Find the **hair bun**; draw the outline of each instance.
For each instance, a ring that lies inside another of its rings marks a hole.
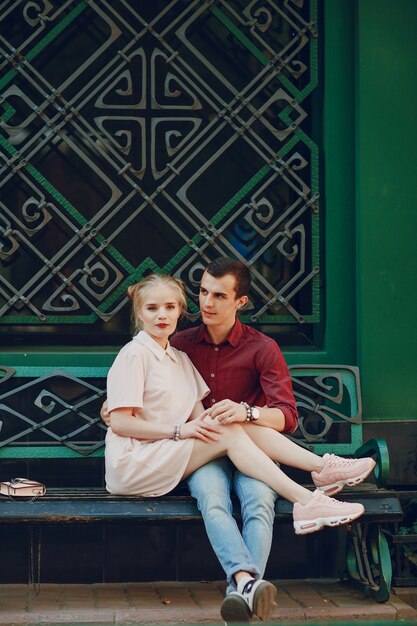
[[[129,298],[129,299],[133,301],[136,289],[136,284],[134,285],[130,285],[127,289],[127,295]]]

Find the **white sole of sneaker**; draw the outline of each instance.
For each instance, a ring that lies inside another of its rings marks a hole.
[[[372,471],[375,465],[365,472],[361,475],[354,478],[338,481],[332,484],[321,487],[316,487],[321,491],[328,496],[332,496],[338,493],[346,486],[352,487],[357,485],[364,481],[369,475]]]
[[[295,521],[293,523],[294,529],[296,534],[299,535],[309,534],[321,530],[325,526],[333,527],[349,523],[360,517],[364,513],[364,509],[356,514],[352,514],[348,516],[337,516],[325,518],[316,518],[315,520]]]
[[[271,615],[276,606],[275,601],[275,597],[277,593],[277,589],[273,584],[267,581],[263,581],[257,588],[254,593],[253,606],[253,613],[262,621],[267,621]]]

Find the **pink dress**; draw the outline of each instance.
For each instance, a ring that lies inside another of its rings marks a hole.
[[[173,425],[185,423],[198,402],[208,394],[209,389],[187,355],[168,345],[166,351],[146,333],[142,331],[121,349],[108,373],[107,383],[108,405],[109,412],[118,408],[137,407],[141,410],[139,419],[156,423]],[[106,488],[110,493],[124,495],[159,496],[171,491],[180,481],[191,456],[195,439],[143,441],[118,435],[108,428],[106,439],[105,457],[106,473]]]

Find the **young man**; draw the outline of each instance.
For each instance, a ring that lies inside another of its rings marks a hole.
[[[297,412],[289,372],[282,354],[275,341],[239,321],[236,313],[247,304],[250,285],[250,273],[243,263],[223,256],[208,265],[201,280],[199,302],[203,324],[177,333],[170,340],[171,345],[187,353],[212,391],[204,401],[205,408],[212,407],[212,414],[224,424],[247,420],[247,408],[242,402],[247,403],[253,422],[261,426],[269,426],[281,432],[293,432],[297,426]],[[228,586],[221,610],[221,614],[226,623],[250,621],[254,613],[262,620],[267,620],[273,608],[276,589],[272,584],[262,579],[271,548],[276,495],[266,484],[246,476],[234,468],[228,459],[218,459],[199,469],[188,478],[189,488],[202,514],[210,542],[227,576]],[[242,516],[242,533],[232,514],[231,494],[233,490],[240,501]]]

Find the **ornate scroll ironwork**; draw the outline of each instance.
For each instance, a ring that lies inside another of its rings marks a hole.
[[[351,454],[362,444],[362,408],[359,372],[358,367],[335,365],[337,366],[300,365],[289,367],[299,416],[299,425],[293,436],[295,440],[303,442],[313,449],[315,445],[319,445],[321,451],[337,452]]]
[[[106,428],[99,415],[99,411],[106,394],[106,386],[105,371],[97,370],[95,378],[91,378],[92,369],[81,377],[62,370],[48,370],[40,376],[23,371],[24,377],[14,369],[1,367],[4,377],[0,377],[0,413],[3,421],[0,438],[0,449],[5,446],[16,447],[41,446],[43,456],[54,455],[54,446],[64,446],[80,455],[90,455],[103,447]]]
[[[64,368],[56,371],[49,368],[29,367],[10,368],[0,366],[0,413],[3,423],[0,439],[0,451],[2,446],[42,446],[46,448],[63,445],[79,454],[90,455],[103,446],[106,429],[99,416],[101,405],[106,393],[106,382],[107,368]],[[293,436],[296,441],[313,449],[317,445],[320,452],[330,451],[340,453],[353,454],[362,443],[362,412],[359,373],[356,367],[307,365],[289,367],[299,414],[299,427]]]
[[[60,324],[99,325],[103,320],[119,330],[127,285],[150,271],[170,271],[186,281],[191,311],[197,312],[196,287],[204,264],[223,253],[244,260],[251,267],[254,281],[247,321],[254,323],[317,322],[319,318],[318,193],[318,157],[310,96],[317,85],[316,0],[225,0],[153,2],[70,0],[4,1],[0,9],[0,266],[0,318],[3,324],[53,326]]]

